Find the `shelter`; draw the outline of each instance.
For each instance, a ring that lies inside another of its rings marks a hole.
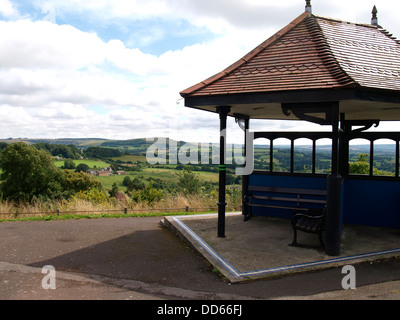
[[[245,130],[248,139],[251,119],[304,120],[326,126],[332,130],[317,132],[254,132],[254,139],[265,138],[270,139],[270,169],[265,171],[254,171],[251,175],[243,176],[243,195],[245,199],[251,185],[319,188],[327,190],[326,241],[326,254],[339,256],[341,229],[344,223],[400,228],[400,207],[399,150],[400,134],[396,132],[375,132],[366,130],[383,122],[400,120],[400,42],[378,25],[376,7],[372,13],[371,24],[352,23],[319,16],[312,14],[310,1],[306,1],[306,11],[241,59],[217,74],[181,92],[181,96],[185,99],[185,106],[219,114],[221,132],[225,131],[227,116],[235,117]],[[374,176],[373,167],[374,141],[385,138],[395,142],[395,172],[393,176],[380,177]],[[349,144],[352,139],[366,138],[370,143],[370,173],[366,177],[349,174]],[[313,142],[312,172],[297,174],[293,168],[293,157],[294,141],[300,138],[308,138]],[[273,163],[273,142],[279,138],[288,138],[291,142],[291,167],[289,173],[275,173]],[[225,134],[221,134],[220,181],[218,236],[224,238],[225,196]],[[331,169],[329,174],[319,174],[316,170],[316,142],[323,138],[331,138]],[[278,211],[253,208],[253,214],[284,215]],[[243,214],[249,216],[249,209],[244,201]]]

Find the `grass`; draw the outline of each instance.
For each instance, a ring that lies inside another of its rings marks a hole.
[[[147,161],[146,156],[140,155],[123,155],[119,157],[113,157],[112,159],[115,161],[119,160],[123,162],[127,162],[130,161],[134,164],[138,162],[136,161],[139,161],[143,163],[146,163]]]
[[[97,214],[65,214],[55,215],[57,214],[49,215],[35,216],[0,219],[0,223],[3,222],[11,222],[42,221],[65,220],[95,219],[104,218],[123,218],[142,217],[140,218],[149,217],[156,217],[173,216],[196,215],[206,214],[210,212],[179,212],[159,213],[149,213],[115,214],[109,214],[105,213]]]
[[[129,172],[130,179],[134,179],[135,177],[139,177],[143,180],[148,180],[154,178],[160,179],[168,183],[178,183],[178,178],[177,173],[182,172],[177,170],[172,169],[158,168],[146,168],[139,171],[133,172]],[[113,183],[117,184],[120,191],[125,191],[126,187],[122,186],[122,183],[126,175],[113,175],[109,176],[94,177],[101,182],[106,190],[111,190]],[[197,174],[201,180],[206,181],[217,183],[218,181],[218,175],[217,173],[197,171],[194,173]]]
[[[114,198],[98,203],[86,200],[76,198],[72,198],[68,201],[64,200],[60,201],[50,200],[46,201],[40,200],[22,205],[17,205],[6,201],[0,202],[0,222],[9,221],[43,221],[64,219],[81,219],[106,218],[139,217],[148,217],[159,216],[197,214],[208,213],[217,211],[217,195],[209,195],[199,194],[186,196],[182,194],[173,195],[167,194],[163,199],[158,202],[151,204],[144,202],[136,202],[129,199],[124,202],[119,201]],[[226,210],[239,210],[240,196],[227,197],[228,206]],[[123,212],[127,208],[127,215]],[[59,210],[59,216],[55,213]],[[188,207],[188,211],[184,210]]]
[[[156,177],[160,179],[165,179],[169,181],[178,182],[178,176],[176,175],[182,171],[170,169],[156,168],[146,168],[137,174],[142,175],[146,178]],[[194,171],[195,174],[198,175],[201,180],[213,182],[218,182],[218,177],[219,177],[217,173],[201,171]]]
[[[109,164],[103,161],[97,160],[73,160],[76,166],[82,163],[86,164],[91,168],[100,168],[109,167]],[[64,160],[58,160],[54,162],[55,166],[60,168],[60,167],[64,166]]]
[[[106,190],[111,190],[114,183],[117,183],[117,185],[120,191],[126,191],[126,187],[122,185],[123,179],[127,176],[125,175],[112,175],[108,176],[93,176],[93,177],[101,182]],[[130,175],[132,179],[133,176],[134,175]]]

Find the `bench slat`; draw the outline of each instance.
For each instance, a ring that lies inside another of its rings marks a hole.
[[[261,207],[274,208],[279,209],[296,210],[307,211],[310,209],[306,208],[297,207],[281,206],[275,205],[259,204],[255,204],[249,203],[248,206],[255,207]]]
[[[310,233],[315,233],[319,234],[319,239],[323,248],[324,246],[322,234],[325,217],[325,210],[312,208],[312,205],[319,204],[326,207],[327,201],[326,202],[327,190],[306,189],[296,188],[283,188],[277,187],[255,186],[253,185],[248,187],[248,194],[245,199],[247,207],[261,207],[279,209],[291,210],[295,213],[291,221],[294,232],[294,237],[292,245],[298,245],[297,240],[297,235],[296,230],[298,230]],[[324,212],[323,215],[314,216],[312,213],[313,210],[320,210]],[[262,203],[252,203],[252,200],[257,200]],[[311,199],[311,196],[316,198],[318,199]],[[307,214],[300,213],[300,211],[307,213]],[[301,203],[303,207],[299,207]],[[322,196],[326,199],[321,199]]]
[[[250,199],[253,198],[253,199],[260,200],[280,201],[294,202],[299,203],[307,203],[322,204],[326,204],[326,200],[311,199],[297,198],[291,197],[293,198],[283,197],[282,197],[262,196],[251,195],[247,197]]]
[[[283,193],[294,194],[313,195],[317,195],[324,196],[328,195],[326,190],[312,189],[292,188],[269,187],[261,186],[249,186],[248,189],[249,191],[258,192],[266,192]]]

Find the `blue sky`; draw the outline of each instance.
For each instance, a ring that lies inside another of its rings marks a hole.
[[[260,0],[54,0],[0,0],[0,108],[2,112],[2,124],[0,128],[0,138],[19,137],[40,138],[87,137],[99,137],[111,139],[126,139],[170,135],[175,138],[191,141],[210,141],[218,138],[218,116],[185,108],[179,94],[184,89],[218,72],[237,60],[291,21],[304,11],[305,0],[270,1]],[[379,23],[400,39],[399,0],[387,0],[313,0],[313,13],[353,22],[370,23],[372,6],[378,6]],[[304,129],[306,124],[298,122],[263,122],[254,124],[253,128],[296,130]],[[231,120],[228,125],[232,128],[232,138],[242,139],[240,131]]]
[[[53,1],[34,1],[16,0],[11,2],[22,17],[28,17],[34,21],[49,20],[60,25],[70,25],[84,32],[94,32],[105,42],[115,39],[121,40],[130,48],[138,48],[147,53],[158,55],[170,50],[174,51],[200,42],[209,41],[216,37],[215,35],[204,27],[200,27],[193,25],[188,21],[182,18],[172,19],[168,17],[153,16],[142,18],[138,17],[122,16],[115,18],[107,18],[100,14],[100,10],[96,13],[92,9],[83,7],[77,9],[73,7],[69,7],[65,4],[59,5]]]

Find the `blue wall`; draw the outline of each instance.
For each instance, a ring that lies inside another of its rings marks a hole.
[[[396,228],[400,228],[400,182],[396,181],[363,180],[353,179],[345,179],[343,186],[343,198],[342,207],[343,223]]]
[[[387,180],[373,180],[348,178],[344,182],[342,188],[342,222],[346,224],[352,224],[396,228],[400,228],[400,182]],[[278,175],[276,174],[270,175],[253,173],[250,177],[250,185],[295,188],[326,189],[327,181],[326,177]],[[291,212],[286,210],[252,207],[253,215],[260,215],[287,218],[291,218]]]
[[[250,176],[249,183],[250,185],[263,186],[279,187],[288,188],[293,188],[316,189],[326,190],[327,182],[326,177],[315,177],[283,175],[279,175],[273,174],[274,175],[257,174],[255,173]],[[291,219],[293,213],[289,210],[285,210],[272,208],[252,207],[252,211],[253,215],[257,216],[258,215],[275,217]],[[256,199],[253,203],[257,203]]]

